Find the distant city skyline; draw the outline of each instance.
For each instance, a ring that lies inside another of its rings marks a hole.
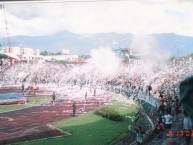
[[[20,4],[5,3],[6,15],[9,31],[10,36],[21,35],[33,36],[42,35],[46,35],[51,34],[62,31],[69,31],[75,33],[105,33],[109,32],[124,33],[131,33],[137,35],[145,35],[157,33],[174,33],[180,35],[189,36],[193,36],[193,8],[193,1],[189,0],[172,0],[168,1],[164,0],[157,0],[155,3],[155,0],[130,0],[126,1],[115,1],[81,2],[68,2],[62,1],[59,3],[37,3],[39,2],[30,3],[24,2]],[[2,31],[4,27],[4,21],[5,20],[1,19],[0,26]],[[0,9],[0,16],[2,19],[4,15]],[[0,35],[4,35],[2,33],[1,31]],[[4,4],[1,1],[0,4]]]

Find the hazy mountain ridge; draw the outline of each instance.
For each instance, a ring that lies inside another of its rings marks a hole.
[[[109,33],[79,34],[73,33],[66,31],[62,32],[59,32],[54,34],[42,36],[21,36],[23,35],[15,36],[10,38],[11,40],[12,46],[21,46],[26,47],[37,48],[43,51],[45,50],[53,52],[62,51],[62,49],[69,49],[71,53],[78,54],[89,54],[90,50],[94,48],[105,47],[111,47],[112,49],[125,48],[130,46],[132,39],[135,35],[128,33],[122,34],[113,32]],[[166,50],[177,56],[179,51],[181,57],[188,54],[193,53],[193,37],[183,36],[178,35],[171,33],[164,33],[162,34],[155,34],[151,35],[156,41],[158,49],[163,50],[161,51]],[[3,47],[7,44],[7,38],[0,38],[0,42]]]

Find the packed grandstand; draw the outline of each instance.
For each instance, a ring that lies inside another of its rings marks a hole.
[[[146,117],[145,122],[142,128],[146,132],[152,129],[156,129],[157,133],[164,129],[163,123],[165,123],[163,118],[166,114],[170,114],[173,118],[173,122],[180,122],[177,117],[183,108],[179,101],[179,85],[182,80],[191,75],[193,68],[193,61],[191,57],[185,57],[180,59],[167,62],[163,64],[155,64],[151,65],[139,64],[141,65],[128,64],[126,65],[121,63],[117,65],[116,72],[113,68],[111,72],[107,72],[100,66],[93,64],[92,61],[80,66],[72,67],[67,67],[66,65],[60,64],[47,63],[39,64],[18,63],[11,66],[2,65],[1,71],[1,75],[2,85],[7,83],[18,84],[22,86],[24,90],[29,90],[30,85],[32,89],[37,87],[44,88],[55,91],[59,98],[61,99],[65,97],[65,92],[61,91],[63,87],[67,85],[74,86],[78,86],[81,92],[82,87],[86,87],[92,90],[102,90],[109,91],[127,96],[130,102],[134,102],[142,106]],[[133,137],[128,140],[124,140],[125,143],[131,142],[135,140]],[[23,96],[27,95],[30,91],[24,91]],[[159,135],[159,138],[164,138],[163,135]],[[78,94],[76,99],[80,99]]]

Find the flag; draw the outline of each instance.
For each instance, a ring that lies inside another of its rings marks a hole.
[[[193,121],[193,76],[190,77],[184,80],[180,83],[180,101],[182,104],[184,109],[191,118]]]

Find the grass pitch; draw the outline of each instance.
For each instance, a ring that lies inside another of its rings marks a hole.
[[[116,143],[118,140],[129,133],[128,128],[128,124],[132,124],[131,119],[127,118],[125,118],[123,122],[119,122],[110,120],[94,114],[94,111],[93,111],[77,117],[76,117],[52,123],[53,126],[65,132],[67,132],[72,135],[70,135],[56,138],[50,138],[22,143],[18,143],[17,145],[107,145]],[[119,103],[115,102],[111,106],[116,108],[119,113],[124,116],[134,116],[136,113],[138,109],[136,105],[132,105]]]

